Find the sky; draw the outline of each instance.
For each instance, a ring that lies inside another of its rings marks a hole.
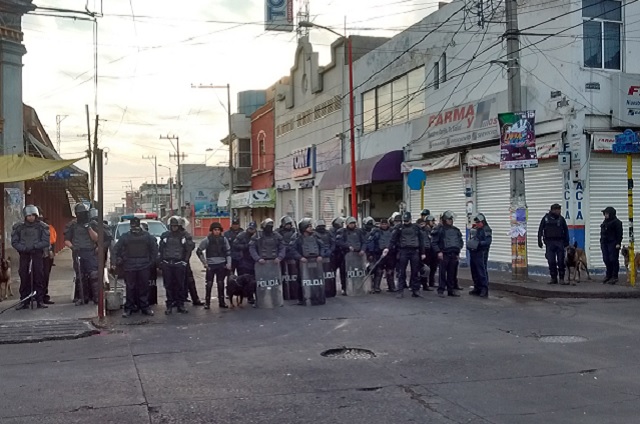
[[[175,175],[176,162],[168,156],[176,151],[169,140],[160,140],[160,135],[179,136],[181,152],[187,155],[185,163],[206,163],[212,167],[228,159],[228,150],[218,141],[227,135],[226,90],[192,89],[191,84],[232,85],[232,112],[236,112],[236,96],[239,91],[267,88],[290,71],[297,41],[295,33],[264,31],[264,0],[192,0],[181,2],[165,0],[108,0],[102,6],[103,16],[98,18],[98,82],[94,84],[93,22],[49,16],[26,15],[23,19],[24,42],[27,48],[23,71],[23,101],[34,108],[53,142],[57,148],[56,116],[60,116],[60,152],[63,158],[82,158],[87,148],[87,129],[85,105],[89,105],[92,130],[96,111],[99,116],[99,145],[108,153],[105,168],[105,205],[107,211],[123,203],[124,192],[131,186],[136,190],[142,183],[155,181],[153,160],[142,158],[156,155],[159,165],[168,166]],[[390,37],[436,10],[438,2],[429,0],[309,0],[311,21],[343,33],[346,25],[348,34]],[[101,11],[101,0],[33,0],[36,6],[64,9]],[[320,29],[311,29],[310,38],[323,64],[329,62],[329,46],[336,36]],[[168,168],[158,167],[158,182],[166,182],[169,172]],[[295,0],[294,15],[302,6],[302,0]],[[78,162],[80,168],[87,169],[88,161]],[[39,9],[35,13],[56,13]]]

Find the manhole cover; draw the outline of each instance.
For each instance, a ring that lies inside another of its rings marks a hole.
[[[549,343],[558,343],[562,344],[567,343],[576,343],[585,342],[589,339],[581,336],[542,336],[538,338],[540,342]]]
[[[373,351],[366,349],[354,348],[350,348],[345,347],[341,348],[331,349],[325,351],[320,354],[325,357],[345,359],[368,359],[376,357]]]
[[[40,320],[38,321],[12,321],[0,323],[0,344],[8,344],[31,343],[54,340],[68,340],[91,336],[100,333],[97,329],[88,322],[77,320]]]

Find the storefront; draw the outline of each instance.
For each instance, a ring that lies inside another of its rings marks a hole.
[[[259,224],[262,220],[268,217],[275,220],[274,216],[276,193],[275,189],[271,188],[270,189],[256,190],[234,194],[231,199],[231,205],[240,221],[240,225],[245,229],[252,220]]]

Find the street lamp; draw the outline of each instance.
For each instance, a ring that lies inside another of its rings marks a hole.
[[[173,212],[173,184],[172,171],[170,167],[160,164],[158,164],[158,167],[162,167],[167,169],[169,170],[169,174],[168,183],[170,179],[169,187],[170,191],[170,196],[169,203],[170,203],[169,207],[171,211],[172,214]]]
[[[307,21],[302,21],[297,24],[303,28],[319,28],[330,32],[344,39],[347,45],[348,55],[349,83],[350,126],[350,143],[351,177],[351,206],[352,214],[357,220],[357,195],[356,172],[355,149],[355,132],[354,115],[353,68],[352,39],[338,33],[330,28]]]

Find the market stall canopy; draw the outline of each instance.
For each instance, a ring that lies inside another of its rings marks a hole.
[[[70,166],[74,163],[82,159],[82,158],[63,160],[56,160],[46,159],[20,154],[0,156],[0,183],[18,182],[37,179],[54,172]]]

